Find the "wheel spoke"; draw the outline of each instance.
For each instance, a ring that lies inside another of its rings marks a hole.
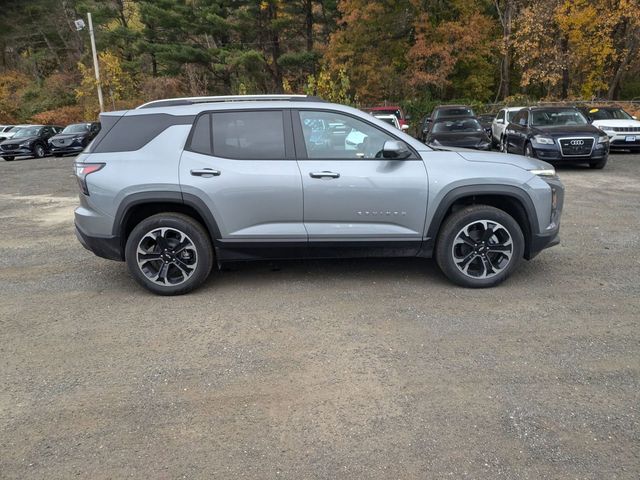
[[[465,233],[461,232],[457,237],[455,241],[454,240],[454,245],[457,244],[465,244],[473,248],[477,242],[473,242],[475,241]]]
[[[489,244],[488,243],[487,248],[489,252],[509,252],[513,249],[511,245],[497,244]]]
[[[152,261],[161,260],[161,254],[159,253],[139,253],[138,256],[138,260],[141,262],[145,262]]]
[[[154,281],[165,284],[167,283],[167,276],[169,265],[170,264],[164,263],[163,264],[158,272],[157,276]]]

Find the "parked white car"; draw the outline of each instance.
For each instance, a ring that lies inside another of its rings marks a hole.
[[[509,107],[501,109],[493,120],[491,126],[491,138],[494,146],[499,146],[501,151],[505,151],[503,147],[503,142],[504,134],[507,124],[512,120],[515,115],[522,107]]]
[[[610,142],[610,149],[627,149],[636,152],[640,152],[640,121],[619,107],[595,107],[581,110],[589,117],[593,125],[605,132],[609,138]]]
[[[403,131],[408,130],[409,126],[405,124],[401,126],[399,121],[397,117],[394,115],[387,115],[377,114],[371,113],[372,115],[381,120],[392,125],[396,128]]]

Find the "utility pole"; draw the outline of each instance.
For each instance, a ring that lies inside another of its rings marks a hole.
[[[102,92],[100,78],[98,59],[96,48],[92,19],[91,12],[87,13],[88,19],[89,31],[91,43],[93,58],[94,68],[97,85],[98,96],[100,109],[100,113],[104,111],[103,97]]]

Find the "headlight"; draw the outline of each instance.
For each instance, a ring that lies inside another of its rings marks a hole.
[[[549,145],[554,145],[555,142],[552,138],[546,137],[539,135],[537,135],[532,138],[535,143]]]
[[[609,137],[605,135],[603,136],[599,136],[598,141],[598,143],[605,143],[609,142]]]
[[[601,130],[605,130],[614,131],[615,129],[615,127],[611,126],[599,126],[598,128]]]
[[[556,172],[554,168],[552,167],[548,167],[550,168],[538,169],[533,169],[529,170],[531,173],[540,176],[546,176],[551,177],[556,176]]]

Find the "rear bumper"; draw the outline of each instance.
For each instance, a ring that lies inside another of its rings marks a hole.
[[[100,257],[111,260],[124,261],[124,254],[121,242],[120,237],[116,236],[106,237],[99,237],[87,235],[76,224],[75,229],[76,236],[83,247]]]

